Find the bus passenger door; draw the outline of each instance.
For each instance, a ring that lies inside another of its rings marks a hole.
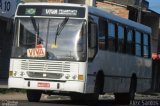
[[[89,61],[92,61],[96,55],[98,50],[98,43],[97,45],[98,39],[98,35],[97,24],[92,22],[89,22],[88,29],[88,55]]]

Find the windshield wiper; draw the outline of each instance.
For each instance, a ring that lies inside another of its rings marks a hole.
[[[35,42],[35,48],[38,43],[39,33],[39,23],[37,27],[36,21],[34,17],[30,17],[31,19],[32,24],[34,29],[36,33],[35,36],[36,34],[36,41],[35,39],[36,44]]]
[[[68,17],[64,17],[66,18],[61,22],[63,23],[58,24],[57,30],[56,31],[55,44],[56,46],[57,38],[59,36],[67,22],[68,22],[69,18]]]

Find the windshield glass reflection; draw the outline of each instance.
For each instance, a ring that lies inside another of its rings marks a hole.
[[[86,27],[86,22],[83,20],[72,19],[68,19],[62,29],[61,26],[60,25],[64,23],[64,18],[62,19],[34,19],[35,22],[29,18],[22,18],[20,19],[16,19],[15,39],[15,43],[12,50],[12,57],[27,58],[44,58],[53,60],[72,61],[85,61],[86,59],[86,30],[85,25]],[[58,28],[60,29],[61,28],[61,32],[57,32]],[[57,33],[59,34],[57,36],[56,32]]]

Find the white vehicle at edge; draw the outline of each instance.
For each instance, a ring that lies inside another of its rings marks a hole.
[[[85,5],[61,3],[22,3],[24,4],[19,4],[15,16],[15,26],[12,52],[10,62],[9,78],[8,82],[9,88],[27,89],[27,96],[29,101],[39,101],[42,93],[51,94],[57,93],[62,94],[66,93],[71,96],[72,99],[98,99],[99,94],[102,94],[106,92],[111,92],[116,94],[123,93],[127,93],[126,98],[129,100],[134,99],[135,92],[143,92],[149,90],[151,86],[152,72],[151,47],[150,39],[151,29],[148,27],[132,21],[115,16],[109,13],[94,7],[89,7]],[[91,98],[85,98],[87,94]]]

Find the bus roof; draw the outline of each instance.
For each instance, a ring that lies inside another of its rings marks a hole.
[[[79,4],[65,3],[49,3],[45,2],[47,3],[43,2],[44,3],[40,2],[36,3],[31,2],[33,3],[21,3],[18,5],[33,5],[37,6],[35,5],[39,6],[37,5],[41,6],[39,5],[45,6],[43,5],[48,6],[68,6],[79,7],[83,7],[87,9],[88,9],[89,13],[93,14],[93,15],[105,18],[111,20],[115,21],[128,26],[144,31],[148,33],[151,33],[151,28],[147,26],[141,24],[127,19],[119,17],[120,16],[113,15],[113,14],[108,12],[101,9],[99,9],[95,7],[91,7],[83,4]]]
[[[49,6],[70,6],[79,7],[83,7],[87,8],[87,5],[81,4],[65,3],[56,3],[42,2],[33,2],[29,3],[30,2],[26,3],[19,3],[19,5],[39,5],[46,6],[44,5]]]
[[[151,33],[151,28],[142,24],[132,21],[128,19],[127,19],[114,15],[113,14],[108,12],[101,9],[99,9],[95,7],[89,7],[89,13],[93,14],[93,15],[105,18],[110,20],[115,21],[128,26],[135,28],[139,30],[144,31],[147,33]]]

